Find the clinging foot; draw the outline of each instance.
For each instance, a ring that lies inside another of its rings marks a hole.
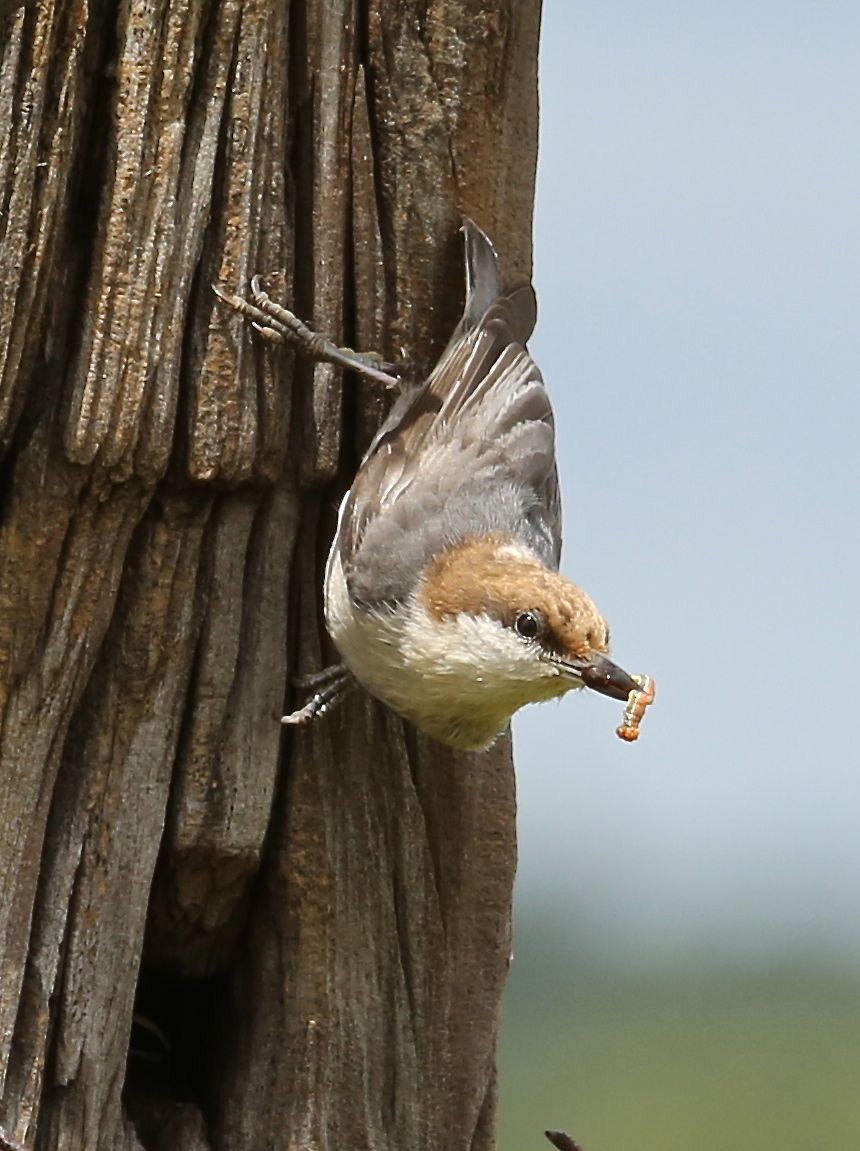
[[[360,353],[350,348],[340,346],[312,330],[292,312],[272,300],[261,286],[260,275],[255,275],[251,281],[252,303],[225,291],[214,283],[212,288],[218,298],[251,322],[256,331],[264,338],[278,344],[288,342],[313,360],[333,363],[393,389],[400,390],[402,381],[395,373],[395,365],[386,362],[377,353]]]
[[[282,717],[281,724],[287,726],[304,726],[338,706],[357,686],[357,682],[345,666],[340,664],[330,666],[320,671],[293,681],[300,687],[314,689],[314,693],[305,705]]]

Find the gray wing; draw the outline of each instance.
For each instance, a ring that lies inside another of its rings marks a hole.
[[[498,532],[517,538],[551,568],[558,568],[561,543],[559,496],[555,461],[553,413],[541,375],[525,347],[537,317],[532,286],[524,286],[504,295],[500,294],[495,253],[486,235],[469,220],[465,221],[467,294],[463,317],[427,382],[399,398],[366,454],[343,508],[338,541],[352,599],[366,605],[394,604],[406,597],[425,566],[437,552],[475,534]]]

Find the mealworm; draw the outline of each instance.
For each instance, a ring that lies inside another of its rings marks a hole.
[[[639,686],[638,690],[631,691],[624,711],[622,723],[616,730],[617,736],[625,741],[630,742],[637,741],[639,734],[639,728],[646,710],[655,698],[656,688],[653,679],[646,675],[636,675],[632,677]]]

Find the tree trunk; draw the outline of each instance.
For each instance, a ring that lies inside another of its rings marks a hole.
[[[510,947],[510,898],[515,859],[513,771],[507,742],[482,755],[456,754],[426,740],[360,694],[306,731],[282,735],[277,718],[295,698],[288,677],[315,669],[332,656],[321,622],[321,574],[339,500],[384,409],[384,396],[327,365],[308,366],[262,344],[215,301],[211,281],[242,291],[251,273],[283,268],[283,298],[318,329],[355,346],[429,366],[457,319],[463,296],[458,213],[472,215],[497,242],[508,281],[528,276],[536,135],[537,0],[43,0],[5,15],[0,9],[0,515],[0,1125],[10,1138],[41,1149],[284,1149],[481,1151],[494,1145],[495,1042]]]

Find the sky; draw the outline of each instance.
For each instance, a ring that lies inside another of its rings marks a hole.
[[[611,623],[615,658],[629,671],[653,674],[659,691],[635,746],[615,739],[622,706],[587,692],[525,711],[515,720],[520,830],[519,909],[544,906],[564,929],[633,957],[660,957],[698,948],[743,956],[796,948],[860,954],[860,629],[860,9],[855,0],[795,0],[707,3],[702,0],[545,0],[541,66],[541,141],[535,223],[535,280],[541,316],[530,348],[548,383],[556,410],[565,524],[564,573],[587,589]]]

